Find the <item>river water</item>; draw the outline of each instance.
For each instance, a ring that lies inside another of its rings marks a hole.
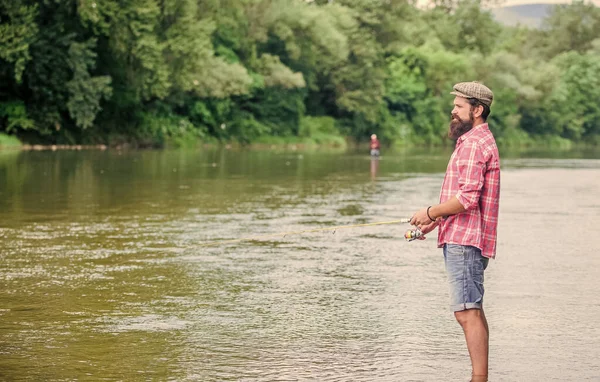
[[[407,224],[379,225],[278,236],[207,246],[207,242],[338,226],[388,221],[408,217],[416,210],[436,202],[450,152],[391,153],[374,162],[363,154],[326,152],[207,150],[203,151],[110,151],[0,152],[0,380],[55,381],[469,381],[470,364],[462,332],[449,310],[442,252],[436,248],[435,237],[408,243],[402,238]],[[503,156],[498,250],[486,273],[486,312],[490,328],[490,381],[600,381],[600,296],[600,153],[556,156]]]

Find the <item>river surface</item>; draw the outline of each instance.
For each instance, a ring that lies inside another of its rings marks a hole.
[[[366,154],[323,152],[211,150],[205,151],[110,151],[0,152],[0,381],[469,381],[470,364],[462,332],[449,309],[443,257],[433,234],[425,241],[406,242],[402,236],[408,224],[377,225],[307,233],[292,232],[337,226],[382,222],[403,218],[436,201],[450,152],[390,153],[373,162]],[[485,306],[490,328],[490,381],[600,381],[600,154],[503,156],[497,257],[487,269]],[[287,232],[292,234],[207,246],[207,242],[245,238]]]

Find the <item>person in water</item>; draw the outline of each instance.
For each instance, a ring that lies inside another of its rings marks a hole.
[[[425,234],[439,226],[437,246],[443,251],[450,288],[451,309],[463,330],[472,365],[472,381],[487,381],[488,369],[489,337],[488,325],[483,309],[484,283],[484,273],[490,258],[495,258],[500,189],[500,160],[495,139],[486,122],[493,99],[493,93],[489,88],[478,82],[464,82],[455,84],[451,93],[455,96],[448,136],[457,142],[447,168],[440,195],[440,204],[430,206],[415,213],[411,219],[411,224],[416,226]]]
[[[372,134],[371,136],[370,147],[370,155],[374,157],[378,157],[380,154],[380,144],[376,134]]]

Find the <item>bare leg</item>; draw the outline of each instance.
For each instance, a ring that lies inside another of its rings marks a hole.
[[[454,313],[455,317],[463,329],[465,336],[472,364],[473,381],[487,381],[488,369],[489,337],[489,331],[487,321],[483,310],[475,309],[470,309]]]

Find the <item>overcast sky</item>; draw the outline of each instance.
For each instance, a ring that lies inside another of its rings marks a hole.
[[[560,4],[565,3],[570,3],[570,1],[558,0],[506,0],[502,2],[501,3],[502,6],[519,5],[523,4],[544,3]],[[600,6],[600,0],[593,0],[595,1],[590,1],[593,3]]]
[[[532,4],[545,3],[560,4],[569,3],[572,1],[566,0],[496,0],[499,1],[498,6],[509,6],[513,5]],[[427,4],[430,0],[418,0],[418,4],[422,5],[423,4]],[[592,0],[591,2],[600,7],[600,0]],[[586,0],[587,3],[590,0]]]

